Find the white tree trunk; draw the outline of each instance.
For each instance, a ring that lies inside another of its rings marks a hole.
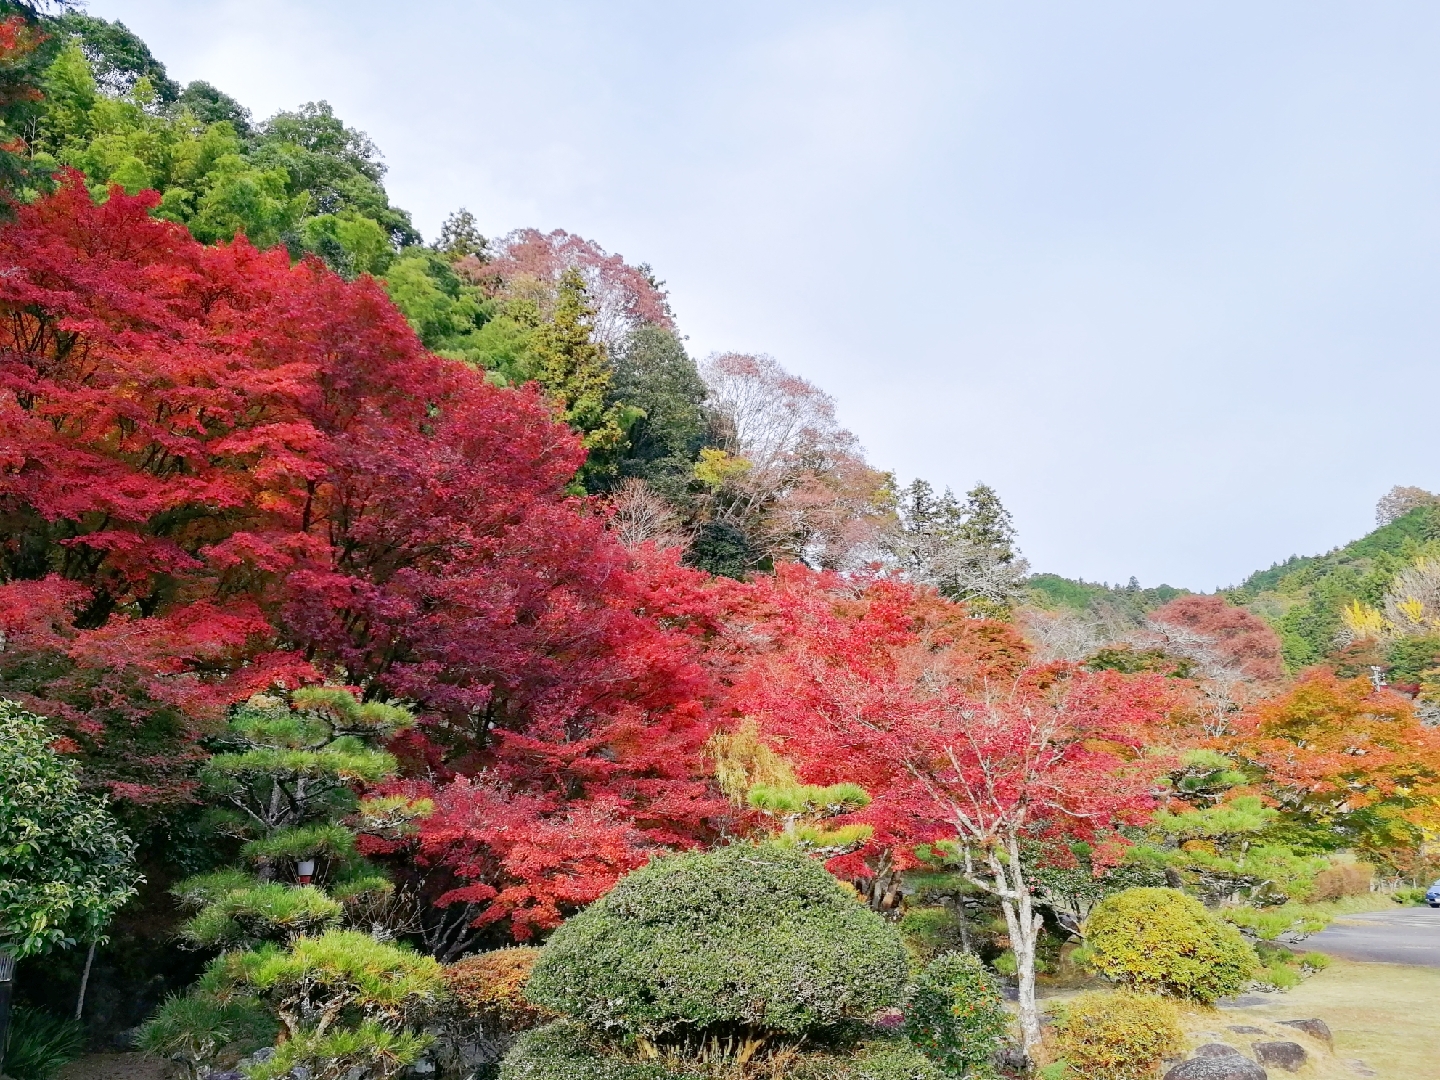
[[[997,893],[1006,922],[1017,969],[1017,995],[1023,1047],[1027,1056],[1032,1057],[1042,1038],[1035,994],[1035,966],[1037,943],[1043,920],[1036,911],[1021,865],[1018,843],[1013,838],[1007,843],[1006,860],[1008,867],[1002,864],[997,853],[990,853],[989,862],[997,884],[1003,887]]]

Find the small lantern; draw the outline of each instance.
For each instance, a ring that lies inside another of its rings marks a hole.
[[[297,867],[298,879],[301,885],[309,885],[315,873],[315,859],[300,860]]]

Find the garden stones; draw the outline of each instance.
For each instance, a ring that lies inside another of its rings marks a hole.
[[[1164,1080],[1268,1080],[1268,1072],[1261,1066],[1238,1052],[1216,1057],[1193,1057],[1174,1066],[1165,1073]],[[1216,1047],[1223,1044],[1210,1044]]]
[[[1300,1044],[1288,1041],[1253,1042],[1252,1048],[1257,1058],[1262,1064],[1278,1066],[1290,1072],[1298,1071],[1305,1063],[1308,1055]]]
[[[1264,1030],[1258,1027],[1247,1025],[1233,1025],[1228,1027],[1228,1030],[1235,1034],[1254,1035],[1261,1035],[1265,1034]]]
[[[1316,1018],[1307,1019],[1280,1021],[1280,1025],[1294,1028],[1324,1043],[1333,1050],[1333,1036],[1325,1021]]]
[[[1240,1053],[1237,1049],[1226,1044],[1216,1043],[1210,1043],[1199,1046],[1194,1052],[1193,1056],[1199,1058],[1218,1058],[1236,1055]]]

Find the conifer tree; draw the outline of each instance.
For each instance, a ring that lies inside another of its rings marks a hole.
[[[441,991],[437,963],[390,942],[392,927],[374,917],[394,889],[388,878],[360,858],[347,817],[364,809],[354,788],[395,776],[398,764],[378,744],[410,726],[414,717],[400,705],[359,701],[347,688],[321,687],[297,690],[289,698],[257,694],[235,712],[222,738],[226,749],[211,758],[203,774],[205,790],[218,806],[215,818],[221,829],[246,840],[240,852],[246,865],[191,877],[172,890],[183,905],[199,910],[181,926],[181,938],[194,948],[223,949],[188,996],[169,999],[141,1031],[141,1047],[184,1062],[194,1074],[239,1031],[260,1028],[267,1013],[283,1032],[282,1049],[260,1075],[286,1075],[296,1065],[315,1070],[317,1062],[362,1070],[354,1075],[388,1077],[416,1060],[426,1040],[409,1030],[427,1003]],[[382,810],[391,817],[408,809],[392,798]]]
[[[614,374],[604,345],[594,339],[594,309],[589,303],[584,279],[578,270],[570,268],[561,275],[552,318],[538,326],[531,343],[536,379],[560,406],[563,420],[580,434],[588,456],[580,471],[580,483],[589,490],[615,470],[618,458],[625,450],[627,429],[643,414],[638,409],[616,402],[606,404]]]

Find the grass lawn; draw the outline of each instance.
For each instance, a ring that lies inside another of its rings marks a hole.
[[[1329,968],[1287,993],[1271,995],[1276,1004],[1246,1009],[1222,1010],[1220,1025],[1317,1017],[1327,1022],[1335,1038],[1335,1059],[1321,1061],[1298,1075],[1320,1078],[1357,1076],[1342,1063],[1360,1059],[1383,1080],[1440,1080],[1440,968],[1351,962],[1336,959]]]

